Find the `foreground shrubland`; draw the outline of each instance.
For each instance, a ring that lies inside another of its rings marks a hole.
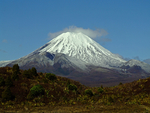
[[[107,107],[109,109],[115,110],[113,109],[119,110],[123,109],[133,106],[132,108],[138,108],[142,110],[148,111],[149,110],[150,102],[150,78],[144,79],[140,79],[131,83],[123,84],[120,83],[118,86],[110,87],[88,87],[83,85],[78,82],[64,77],[56,76],[55,74],[49,73],[37,73],[36,69],[33,67],[32,69],[26,70],[20,70],[18,65],[16,63],[12,68],[8,67],[4,67],[0,68],[0,108],[3,110],[7,110],[12,109],[10,110],[25,108],[25,107],[34,109],[32,108],[37,107],[35,108],[46,107],[50,109],[50,108],[54,110],[55,107],[58,106],[62,109],[66,106],[69,107],[69,106],[73,108],[71,109],[75,109],[74,107],[80,111],[82,105],[82,109],[91,111],[89,110],[101,111],[99,110],[107,111]],[[72,108],[67,108],[70,109]]]

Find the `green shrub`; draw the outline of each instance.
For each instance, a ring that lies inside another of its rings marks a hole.
[[[76,91],[77,90],[77,86],[73,84],[69,84],[68,87],[69,90],[75,90]]]
[[[14,97],[10,89],[10,87],[7,87],[2,93],[2,100],[5,101],[11,100],[15,98]]]
[[[28,96],[27,94],[27,99],[30,100],[34,99],[34,94],[33,96],[31,92],[29,92]]]
[[[103,88],[99,87],[98,90],[99,93],[103,93],[104,92]]]
[[[56,75],[51,73],[47,73],[46,75],[46,79],[47,78],[52,81],[56,80],[57,79]]]
[[[123,85],[120,81],[119,85]]]
[[[3,77],[0,76],[0,86],[5,86],[5,82]]]
[[[86,89],[85,92],[86,95],[93,96],[93,93],[91,89]]]
[[[34,97],[41,96],[39,95],[44,95],[45,91],[43,87],[44,86],[42,86],[38,84],[38,85],[33,86],[30,90],[30,95]]]

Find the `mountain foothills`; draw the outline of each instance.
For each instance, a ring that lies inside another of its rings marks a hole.
[[[2,67],[3,66],[11,66],[11,67],[15,64],[19,65],[21,69],[28,69],[34,67],[36,68],[38,72],[48,72],[67,77],[78,81],[82,83],[83,84],[91,86],[107,85],[115,85],[119,83],[120,82],[124,82],[122,83],[128,82],[139,79],[140,78],[145,78],[149,76],[150,70],[150,65],[143,62],[142,62],[135,60],[126,61],[117,55],[112,53],[108,50],[104,48],[96,42],[86,35],[82,33],[66,32],[67,33],[63,33],[50,41],[46,44],[28,55],[21,58],[13,61],[1,62]]]

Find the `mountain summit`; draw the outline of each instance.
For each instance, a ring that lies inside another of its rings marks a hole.
[[[89,65],[93,65],[105,67],[115,67],[119,65],[121,63],[126,61],[117,56],[119,55],[112,54],[111,52],[104,48],[96,42],[86,35],[82,33],[66,32],[67,33],[62,33],[62,34],[53,39],[45,45],[34,52],[41,52],[39,53],[46,52],[54,54],[61,53],[77,59],[79,59],[88,64]]]

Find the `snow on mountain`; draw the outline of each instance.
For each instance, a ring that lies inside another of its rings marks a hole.
[[[149,73],[150,73],[150,65],[146,63],[142,62],[141,61],[132,59],[133,60],[130,60],[123,64],[121,65],[128,66],[132,67],[136,65],[141,67],[142,69]]]
[[[10,63],[11,67],[13,64],[20,64],[18,65],[22,67],[28,65],[32,66],[32,64],[34,68],[35,66],[35,64],[40,64],[42,66],[46,66],[47,64],[52,65],[53,65],[53,61],[52,61],[54,56],[51,54],[44,52],[42,53],[44,54],[34,53],[36,54],[31,54],[16,60]]]
[[[0,61],[0,67],[3,67],[12,62],[12,60],[8,60],[10,61]]]
[[[87,68],[85,64],[82,60],[74,58],[64,54],[58,53],[57,53],[54,60],[54,64],[59,63],[63,64],[61,65],[62,69],[63,67],[67,68],[72,67],[76,69],[77,69],[79,66],[81,70],[87,70]]]
[[[139,66],[145,71],[150,73],[150,65],[146,64],[146,63],[135,60],[132,60],[126,61],[119,55],[111,53],[110,51],[104,48],[96,42],[86,35],[82,33],[66,32],[67,33],[63,33],[50,41],[46,44],[28,55],[23,57],[8,64],[8,65],[12,66],[13,64],[17,63],[22,67],[29,67],[33,66],[39,68],[40,70],[40,66],[45,67],[45,69],[49,70],[49,65],[53,71],[53,68],[67,68],[85,71],[87,72],[88,68],[88,66],[98,66],[110,68],[112,67],[116,67],[118,68],[124,65],[126,66],[128,65],[131,67],[135,65]]]
[[[50,72],[50,71],[54,73],[56,72],[54,71],[59,71],[59,68],[64,69],[62,68],[67,68],[67,72],[69,70],[74,70],[74,69],[78,71],[88,71],[88,69],[85,64],[84,62],[79,59],[74,58],[64,54],[60,53],[52,54],[48,52],[40,52],[42,53],[36,52],[34,52],[30,54],[14,61],[13,61],[6,66],[11,66],[11,68],[14,64],[18,64],[21,68],[22,69],[28,69],[33,67],[37,68],[38,71],[46,72]]]
[[[121,65],[119,64],[125,62],[125,60],[124,60],[117,55],[112,53],[106,49],[104,48],[96,42],[86,35],[82,34],[84,33],[79,33],[67,32],[66,33],[62,33],[62,34],[53,39],[45,45],[35,51],[36,52],[41,52],[39,53],[46,52],[52,53],[54,54],[58,53],[62,53],[74,58],[82,60],[84,62],[89,65],[94,65],[106,67],[115,67]]]

